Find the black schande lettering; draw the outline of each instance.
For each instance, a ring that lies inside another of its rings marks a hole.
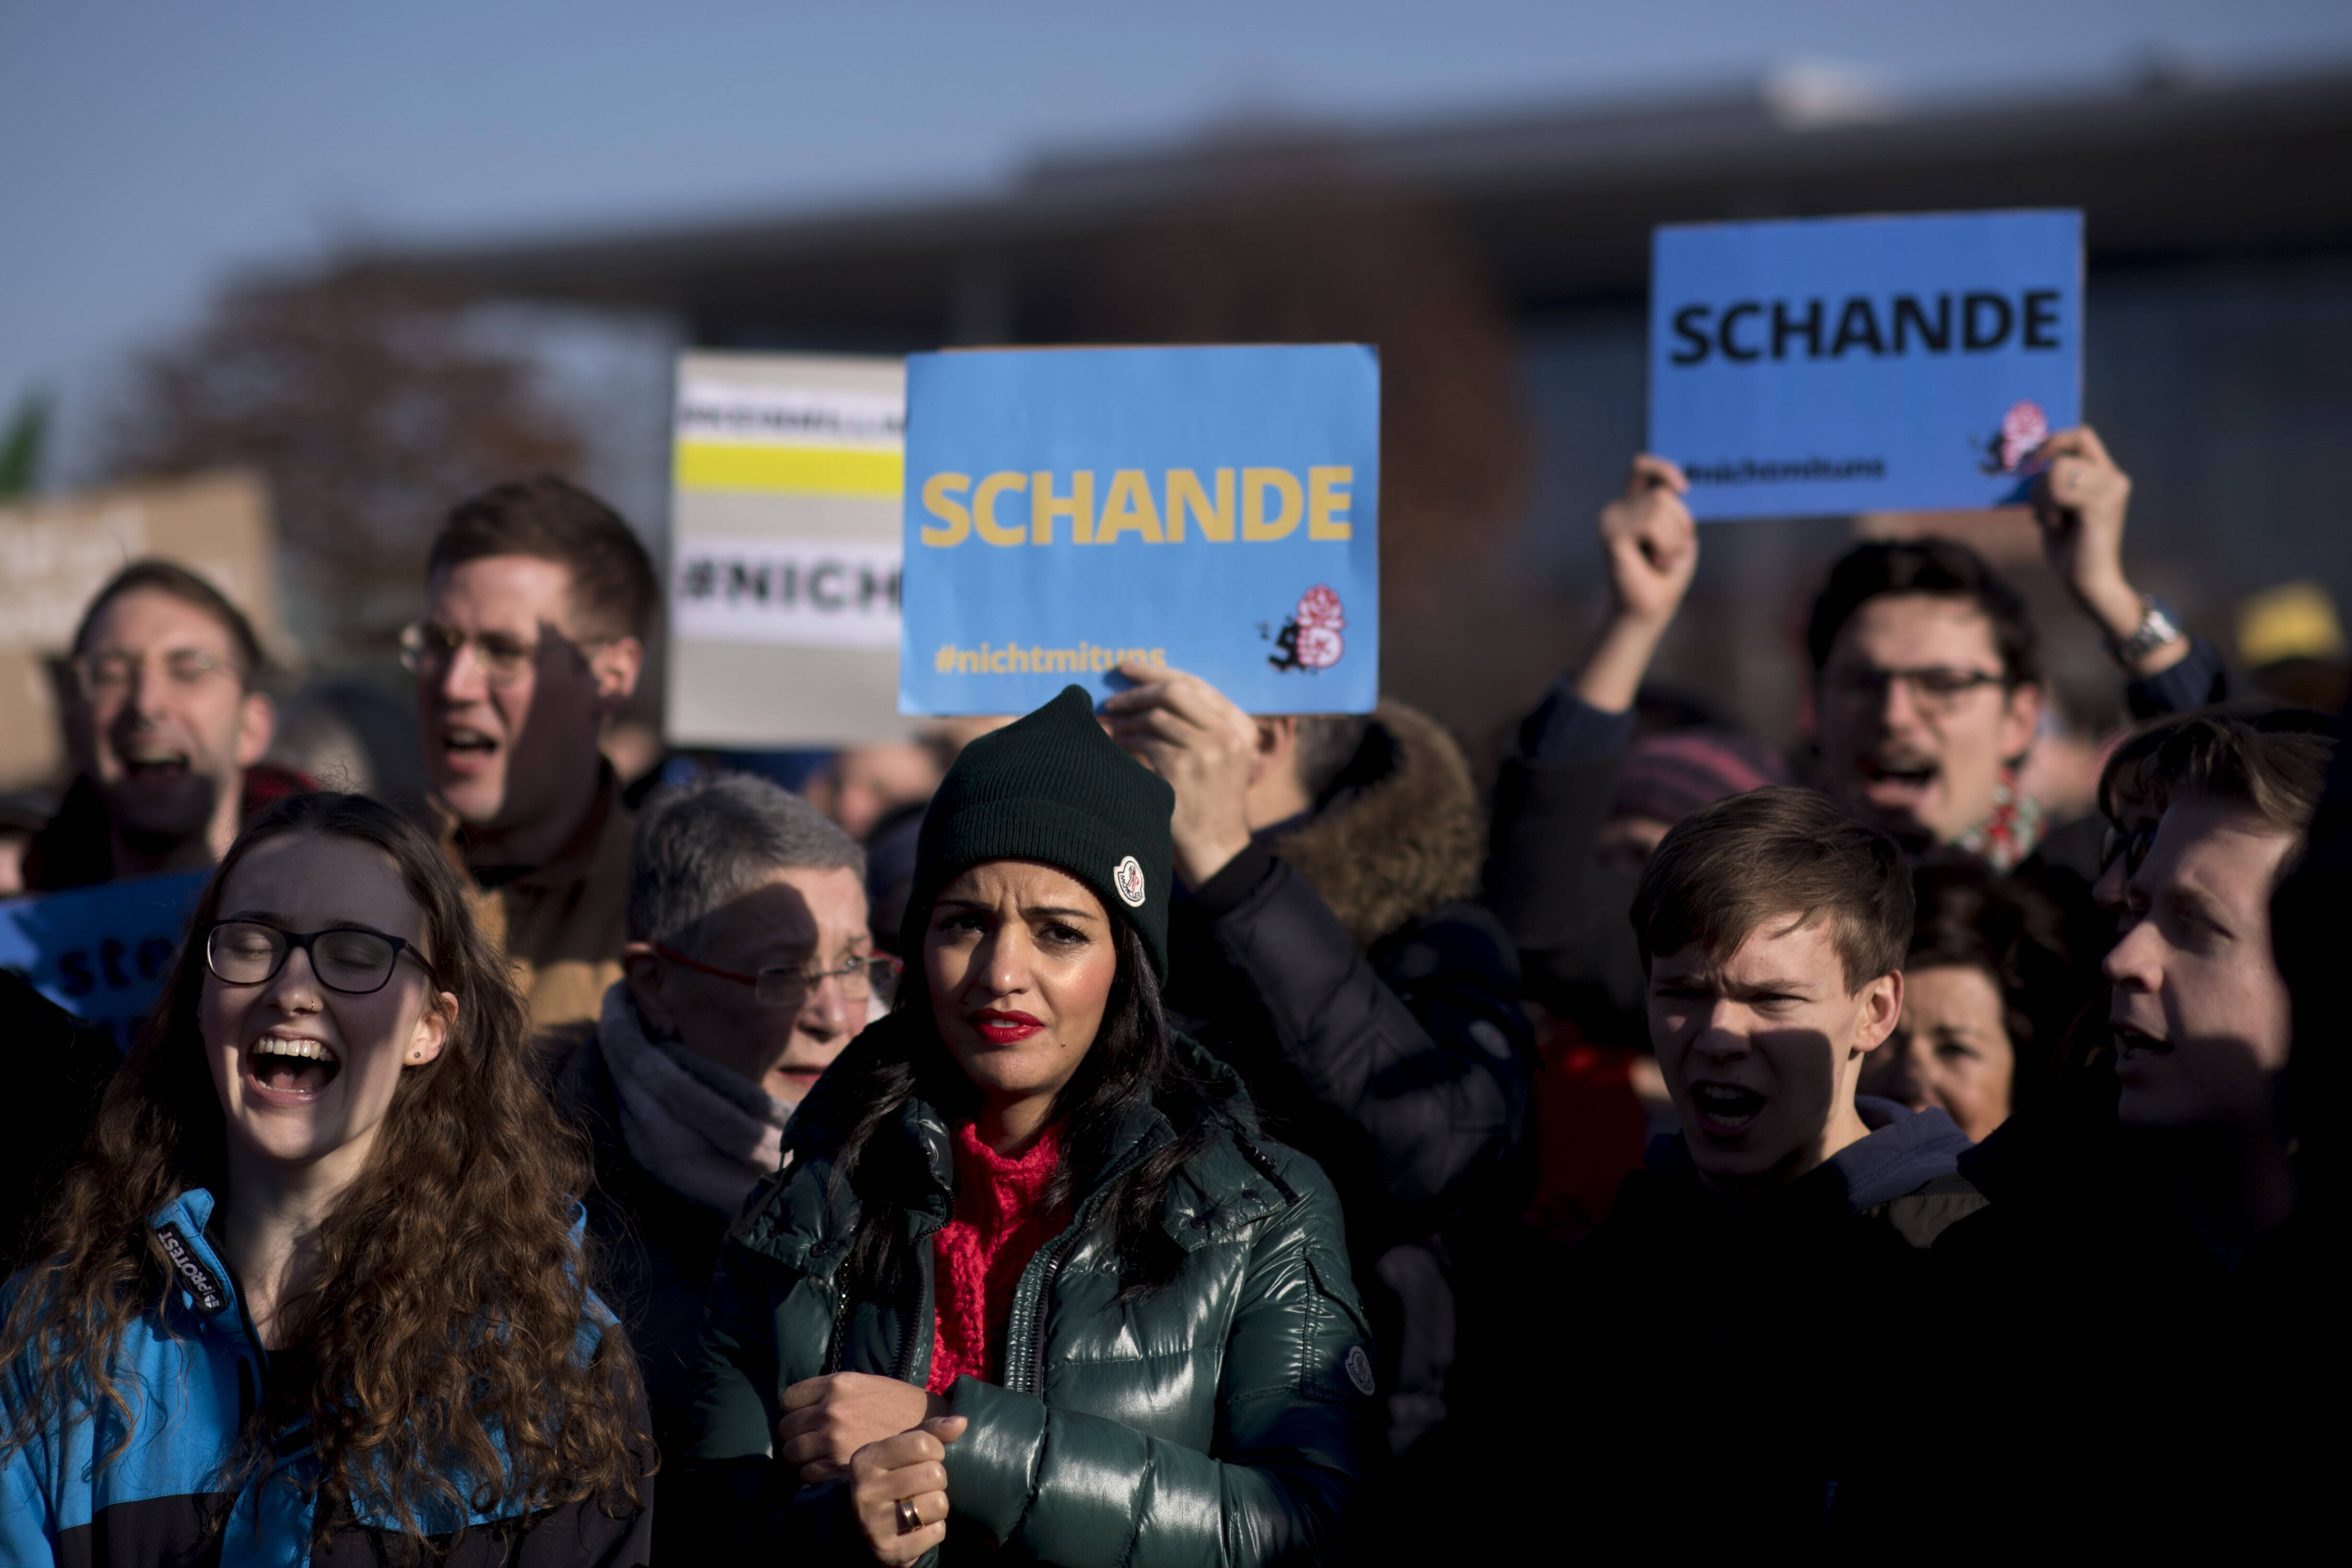
[[[1925,348],[1935,353],[1948,352],[1950,342],[1950,298],[1948,294],[1936,296],[1935,315],[1931,322],[1916,298],[1908,295],[1897,295],[1895,300],[1895,353],[1901,354],[1906,352],[1909,331],[1916,329]]]
[[[1673,327],[1676,336],[1684,341],[1684,346],[1676,349],[1670,356],[1672,363],[1678,364],[1698,363],[1705,359],[1712,346],[1705,330],[1706,320],[1712,314],[1711,308],[1704,305],[1691,305],[1679,310],[1673,318]]]
[[[1753,361],[1761,357],[1761,347],[1742,348],[1736,343],[1732,331],[1735,321],[1744,315],[1762,315],[1763,307],[1759,302],[1744,301],[1730,306],[1722,315],[1718,328],[1717,342],[1726,359],[1743,362]]]
[[[1885,353],[1877,320],[1868,298],[1857,296],[1848,299],[1843,308],[1830,353],[1832,358],[1843,356],[1851,346],[1866,346],[1874,356]]]
[[[2056,303],[2059,297],[2058,290],[2027,290],[2022,297],[2024,322],[2021,345],[2028,350],[2056,350],[2061,346],[2054,333],[2058,320]]]
[[[1965,296],[1963,301],[1963,348],[1969,352],[1988,352],[1997,347],[2009,337],[2013,322],[2012,308],[2007,299],[1997,293],[1972,291]],[[1994,326],[1983,326],[1989,311]]]
[[[838,582],[845,574],[845,568],[837,563],[827,562],[816,566],[807,576],[807,592],[810,602],[818,608],[830,611],[842,608],[845,601],[838,588],[829,592],[822,585],[828,580]]]
[[[2060,289],[2028,289],[2013,294],[1979,289],[1926,296],[1900,292],[1880,299],[1854,294],[1834,303],[1820,299],[1736,301],[1717,311],[1710,304],[1685,304],[1669,317],[1672,340],[1667,361],[1677,367],[1700,364],[1717,355],[1729,362],[1873,356],[1990,353],[2012,344],[2026,351],[2049,352],[2063,348]]]
[[[1801,320],[1790,316],[1785,301],[1774,301],[1772,307],[1772,357],[1776,360],[1787,358],[1787,344],[1792,337],[1802,336],[1806,343],[1806,358],[1820,358],[1822,318],[1822,302],[1816,299],[1808,301]]]

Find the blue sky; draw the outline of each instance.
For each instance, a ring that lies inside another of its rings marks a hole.
[[[1833,62],[1880,72],[1895,91],[1920,99],[2121,79],[2157,54],[2221,72],[2352,62],[2352,5],[2331,0],[1659,0],[1538,4],[1526,0],[1190,0],[1183,5],[964,3],[555,5],[409,0],[400,5],[7,1],[0,9],[0,155],[7,174],[0,237],[0,411],[33,386],[61,395],[69,426],[88,422],[129,351],[188,321],[211,289],[243,268],[293,266],[351,239],[478,237],[971,189],[1010,179],[1040,150],[1170,139],[1223,117],[1275,113],[1373,123],[1726,84],[1792,61]]]

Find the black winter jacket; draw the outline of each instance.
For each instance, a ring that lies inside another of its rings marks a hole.
[[[541,1042],[557,1109],[592,1142],[596,1182],[585,1203],[589,1249],[599,1268],[600,1294],[625,1326],[638,1357],[656,1444],[664,1465],[677,1468],[691,1443],[693,1392],[700,1366],[699,1335],[706,1299],[728,1224],[732,1217],[674,1193],[636,1163],[621,1137],[618,1091],[597,1041],[597,1022],[591,1020],[551,1029]]]
[[[1871,1133],[1790,1185],[1735,1205],[1703,1184],[1679,1135],[1654,1142],[1648,1167],[1627,1177],[1610,1218],[1565,1256],[1530,1238],[1531,1272],[1517,1294],[1526,1321],[1472,1369],[1478,1399],[1471,1424],[1490,1453],[1552,1453],[1561,1481],[1548,1503],[1587,1520],[1600,1541],[1644,1536],[1670,1519],[1677,1540],[1726,1529],[1755,1549],[1819,1541],[1839,1484],[1885,1463],[1896,1453],[1872,1410],[1864,1373],[1874,1335],[1903,1342],[1915,1326],[1937,1321],[1937,1270],[1930,1248],[1948,1227],[1987,1206],[1987,1197],[1957,1173],[1968,1139],[1940,1109],[1918,1112],[1864,1096],[1855,1102]],[[1524,1362],[1534,1345],[1555,1357],[1549,1376],[1529,1376]]]
[[[950,1522],[940,1558],[1134,1566],[1332,1562],[1332,1542],[1354,1491],[1370,1382],[1363,1313],[1347,1271],[1337,1199],[1314,1163],[1251,1134],[1247,1099],[1229,1070],[1185,1041],[1196,1076],[1233,1089],[1227,1123],[1169,1185],[1162,1225],[1184,1257],[1169,1286],[1126,1301],[1106,1229],[1091,1227],[1092,1200],[1114,1175],[1178,1132],[1150,1103],[1132,1110],[1106,1166],[1077,1183],[1073,1225],[1030,1259],[1016,1291],[1003,1348],[1004,1386],[960,1376],[947,1398],[971,1425],[947,1451]],[[803,1487],[796,1468],[772,1458],[782,1391],[798,1381],[843,1370],[927,1382],[935,1320],[930,1239],[953,1213],[951,1128],[941,1111],[917,1097],[869,1144],[856,1183],[891,1182],[906,1203],[917,1277],[908,1294],[874,1300],[847,1290],[842,1268],[862,1209],[856,1190],[835,1180],[835,1128],[860,1108],[826,1104],[825,1089],[878,1054],[907,1055],[905,1030],[926,1026],[898,1015],[867,1029],[821,1082],[789,1130],[796,1163],[764,1185],[724,1247],[706,1322],[692,1493],[725,1529],[713,1549],[736,1563],[864,1560],[842,1481]]]
[[[1518,966],[1509,936],[1470,896],[1475,888],[1483,831],[1466,762],[1440,727],[1408,708],[1383,702],[1357,754],[1310,816],[1274,827],[1171,911],[1170,1014],[1244,1078],[1266,1125],[1329,1172],[1346,1211],[1349,1247],[1373,1315],[1391,1449],[1399,1453],[1439,1425],[1466,1298],[1480,1295],[1467,1276],[1524,1208],[1531,1181],[1528,1117],[1531,1041],[1518,1002]]]

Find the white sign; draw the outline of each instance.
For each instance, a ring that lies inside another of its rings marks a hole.
[[[755,749],[836,745],[905,739],[918,723],[898,714],[905,371],[901,359],[696,352],[680,357],[675,409],[665,724],[675,746]]]
[[[678,440],[779,446],[831,446],[898,451],[904,443],[904,398],[824,388],[761,385],[705,381],[680,383],[676,431]]]
[[[896,649],[899,638],[900,546],[866,539],[802,539],[762,541],[720,535],[679,538],[673,549],[672,624],[680,637],[791,646]]]

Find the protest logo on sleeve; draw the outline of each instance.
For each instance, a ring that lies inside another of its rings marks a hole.
[[[1128,660],[1187,669],[1210,680],[1249,712],[1369,712],[1378,695],[1379,361],[1365,345],[950,352],[908,360],[900,709],[909,714],[1027,712],[1075,680],[1101,697],[1123,684],[1110,672]]]
[[[2082,217],[2074,211],[2020,211],[1664,226],[1654,233],[1650,360],[1650,449],[1680,463],[1691,482],[1689,506],[1699,520],[1987,507],[2021,502],[2032,481],[2028,456],[2049,434],[2081,422]]]

